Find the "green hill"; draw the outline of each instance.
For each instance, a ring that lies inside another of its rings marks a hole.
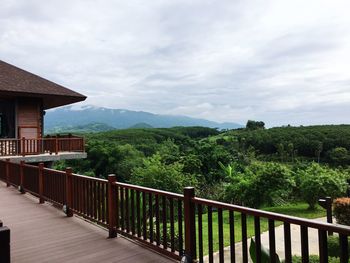
[[[82,125],[58,127],[54,127],[46,131],[47,134],[58,133],[93,133],[114,130],[115,128],[104,123],[91,123],[83,125]]]
[[[129,127],[129,129],[135,129],[148,128],[152,128],[154,127],[146,123],[142,122],[140,123],[138,123]]]

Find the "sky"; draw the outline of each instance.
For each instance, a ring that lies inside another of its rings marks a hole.
[[[245,124],[248,119],[265,121],[266,126],[350,123],[350,1],[298,0],[243,0],[183,0],[115,1],[67,0],[53,1],[31,0],[0,0],[0,59],[84,94],[89,97],[83,104],[112,108],[147,111],[160,114],[183,115],[221,122],[236,122]]]

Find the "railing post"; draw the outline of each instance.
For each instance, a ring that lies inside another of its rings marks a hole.
[[[20,139],[16,139],[16,155],[20,155],[21,149],[20,143],[21,143]]]
[[[115,184],[116,182],[116,175],[112,174],[108,176],[108,224],[109,234],[109,238],[114,238],[117,236],[116,229],[116,211],[117,207],[116,200],[117,196],[116,195],[116,188]]]
[[[10,159],[6,159],[6,168],[5,166],[6,172],[6,186],[9,187],[10,187],[10,168],[9,170],[10,166]]]
[[[57,156],[59,149],[59,147],[58,138],[56,135],[55,142],[55,153]]]
[[[44,163],[39,163],[38,168],[39,166],[38,173],[38,178],[39,186],[38,184],[39,194],[39,202],[40,204],[44,203],[44,199],[43,195],[44,191],[43,173],[44,167]]]
[[[72,207],[73,199],[72,192],[73,194],[72,179],[72,168],[68,167],[67,169],[66,167],[66,202],[65,206],[66,212],[67,217],[72,217],[73,215]]]
[[[49,139],[47,141],[49,152],[50,155],[52,155],[53,151],[53,141],[52,137],[49,137]]]
[[[0,262],[7,263],[11,262],[10,257],[10,230],[7,226],[3,227],[1,225],[0,230]]]
[[[72,150],[72,144],[71,146],[72,138],[72,134],[68,134],[68,144],[69,148],[68,146],[68,151],[71,152]]]
[[[85,152],[85,137],[83,137],[82,140],[82,151]]]
[[[25,137],[22,137],[22,145],[21,150],[23,158],[26,154],[25,139]]]
[[[20,181],[19,190],[21,194],[24,194],[25,193],[24,186],[24,179],[25,181],[24,174],[24,166],[25,162],[23,160],[21,161],[20,162]]]
[[[188,187],[184,188],[184,212],[185,234],[185,258],[186,256],[185,262],[193,262],[196,258],[196,240],[195,217],[195,206],[192,200],[195,196],[195,189],[192,187]]]

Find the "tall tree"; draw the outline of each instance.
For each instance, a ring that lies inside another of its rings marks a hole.
[[[265,123],[262,121],[260,121],[248,120],[246,125],[246,129],[251,130],[265,129]]]

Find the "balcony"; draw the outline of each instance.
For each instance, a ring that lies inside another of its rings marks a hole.
[[[86,158],[84,138],[70,135],[63,136],[59,135],[57,136],[48,136],[44,138],[30,139],[23,138],[21,139],[0,139],[0,159],[9,159],[12,161],[17,162],[24,161],[29,163],[38,162],[47,162],[68,159],[77,159]]]

